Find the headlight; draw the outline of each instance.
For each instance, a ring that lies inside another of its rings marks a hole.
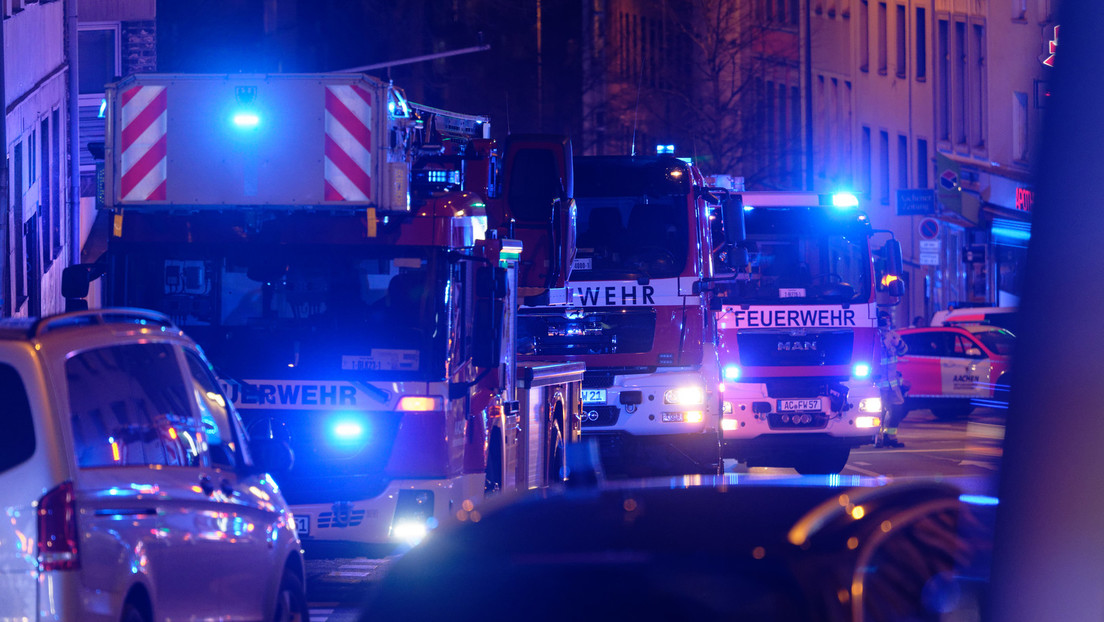
[[[723,431],[733,431],[737,429],[738,425],[738,421],[734,419],[722,419],[721,423],[721,427]]]
[[[857,428],[878,428],[881,424],[880,418],[875,416],[860,416],[855,418],[855,424]]]
[[[699,405],[704,403],[704,391],[699,387],[682,387],[680,388],[667,390],[664,394],[664,403],[672,405]]]
[[[869,397],[861,400],[859,404],[859,409],[861,412],[872,413],[882,413],[882,401],[880,397]]]

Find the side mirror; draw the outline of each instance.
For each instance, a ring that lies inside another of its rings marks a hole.
[[[886,290],[890,295],[896,297],[902,297],[905,293],[905,288],[904,284],[900,279],[896,279],[890,283]]]
[[[722,215],[724,223],[725,241],[729,246],[735,248],[738,244],[746,239],[746,231],[742,201],[741,197],[737,195],[728,197],[722,208]]]
[[[294,462],[294,454],[289,444],[285,441],[267,437],[250,442],[250,451],[255,471],[267,473],[277,477],[287,473],[292,469]]]
[[[900,243],[895,239],[890,239],[884,244],[883,249],[886,261],[886,273],[899,277],[903,274],[903,266],[902,251]]]
[[[472,351],[472,364],[479,368],[489,368],[498,366],[502,362],[503,320],[505,315],[504,300],[507,296],[507,274],[505,268],[493,267],[482,267],[477,269],[475,276],[475,290],[476,296],[472,331],[478,336],[473,342]]]
[[[86,299],[89,293],[89,286],[91,282],[97,279],[105,273],[105,268],[99,264],[88,264],[82,263],[65,268],[62,273],[62,295],[65,300],[65,311],[87,310],[88,306]]]

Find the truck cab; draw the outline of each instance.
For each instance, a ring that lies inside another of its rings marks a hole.
[[[838,473],[846,463],[851,448],[872,442],[879,428],[883,409],[877,382],[881,375],[882,360],[876,296],[884,287],[875,267],[874,231],[854,198],[801,192],[741,192],[737,204],[725,212],[726,226],[742,219],[740,239],[733,239],[733,270],[713,283],[719,350],[724,387],[724,413],[722,423],[726,456],[747,462],[748,466],[783,466],[810,473]],[[899,266],[899,249],[891,239],[886,246],[896,248]]]

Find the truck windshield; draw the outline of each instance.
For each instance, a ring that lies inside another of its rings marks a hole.
[[[442,371],[445,344],[438,292],[443,290],[447,271],[442,270],[432,254],[403,247],[369,249],[269,248],[254,246],[234,252],[180,255],[141,255],[127,252],[125,304],[162,310],[198,341],[221,372],[241,379],[325,377],[336,380],[395,379],[423,379]]]
[[[768,304],[821,304],[863,302],[869,299],[872,263],[866,234],[861,227],[842,225],[833,219],[818,217],[814,211],[766,210],[759,209],[746,212],[748,236],[744,244],[749,251],[750,267],[749,279],[740,282],[740,302]]]
[[[690,237],[688,217],[689,172],[684,163],[672,157],[599,157],[577,157],[574,162],[575,181],[574,186],[577,208],[577,260],[573,269],[574,280],[661,278],[678,276],[686,265]]]

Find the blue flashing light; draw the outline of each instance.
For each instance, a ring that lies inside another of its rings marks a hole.
[[[327,435],[329,443],[334,449],[357,450],[364,446],[368,438],[368,430],[363,419],[354,415],[333,417],[327,424]]]
[[[871,366],[866,363],[856,363],[853,368],[853,376],[857,378],[865,378],[870,376],[871,370]]]
[[[252,129],[257,127],[260,122],[260,117],[255,112],[245,111],[239,111],[234,114],[232,119],[235,126],[244,129]]]
[[[359,422],[351,421],[342,421],[337,423],[333,427],[334,435],[339,438],[346,439],[352,439],[361,437],[364,431],[362,426]]]
[[[993,506],[999,505],[999,499],[996,497],[984,495],[963,494],[959,496],[959,500],[965,503],[976,505]]]
[[[859,203],[857,196],[855,194],[848,192],[839,192],[833,194],[831,198],[833,207],[848,208],[858,207]]]
[[[674,154],[675,150],[675,146],[672,144],[660,144],[656,146],[656,154]]]
[[[106,99],[101,99],[101,100],[97,116],[97,118],[103,119],[106,115],[107,103]]]
[[[723,372],[725,380],[735,380],[739,379],[740,375],[740,368],[735,365],[729,365],[724,368]]]

